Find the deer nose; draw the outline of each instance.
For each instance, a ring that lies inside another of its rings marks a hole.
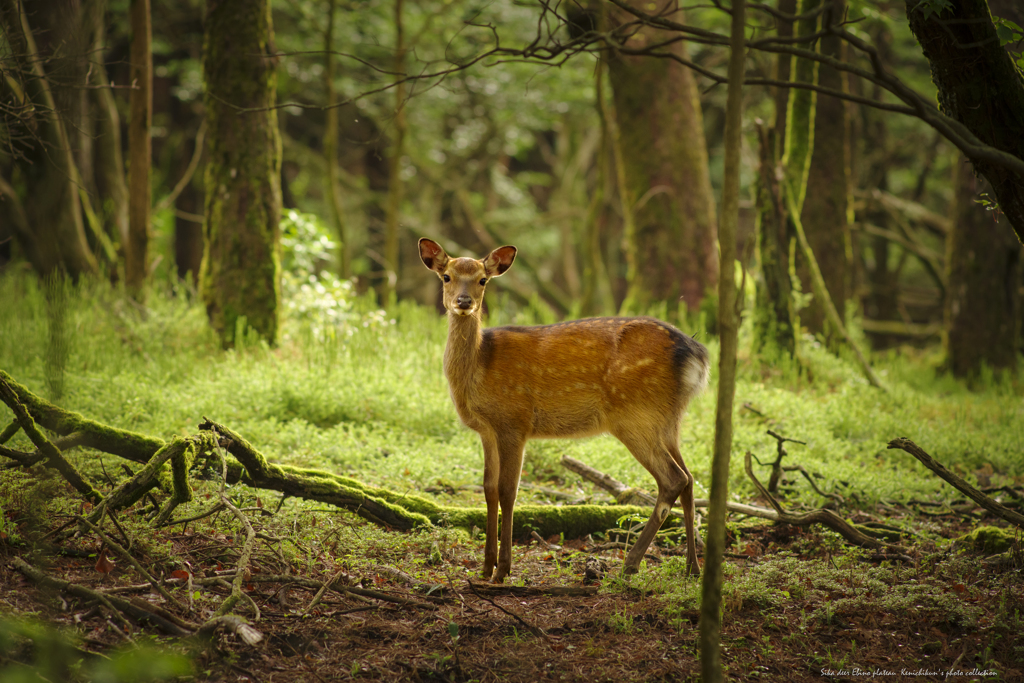
[[[472,301],[471,297],[467,294],[462,294],[457,296],[456,300],[456,304],[460,309],[467,310],[471,309]]]

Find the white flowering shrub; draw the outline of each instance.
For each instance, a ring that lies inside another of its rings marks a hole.
[[[327,268],[334,262],[334,253],[338,245],[331,237],[328,229],[317,216],[290,209],[285,211],[281,221],[282,269],[282,291],[286,320],[309,330],[315,340],[326,341],[351,337],[358,329],[382,327],[392,323],[382,309],[360,313],[354,305],[357,295],[352,281],[341,279]]]

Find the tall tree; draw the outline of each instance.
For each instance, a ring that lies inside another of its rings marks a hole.
[[[806,184],[806,194],[801,216],[808,240],[821,269],[827,289],[840,315],[844,314],[847,291],[847,256],[850,240],[847,218],[847,197],[848,191],[847,170],[848,132],[845,102],[835,97],[819,94],[815,107],[813,144]],[[800,314],[800,323],[812,333],[826,333],[826,305],[815,296]],[[843,92],[845,79],[839,70],[824,64],[819,66],[818,85]],[[822,16],[822,27],[840,23],[844,18],[845,0],[826,0],[826,9]],[[839,36],[827,33],[820,41],[820,54],[842,60],[843,42]],[[804,293],[812,291],[811,277],[804,259],[798,257],[796,265]]]
[[[629,308],[641,311],[654,301],[667,301],[673,306],[681,297],[691,310],[696,310],[708,289],[717,286],[719,269],[716,246],[715,203],[711,187],[702,113],[696,81],[690,69],[672,59],[659,59],[627,53],[660,44],[674,35],[651,27],[630,36],[621,49],[609,52],[608,67],[620,136],[626,183],[635,223],[636,260],[635,281],[630,283]],[[688,59],[684,41],[677,41],[661,50]],[[669,8],[674,18],[680,14],[674,0]],[[625,17],[611,13],[610,20],[613,25]]]
[[[209,0],[206,13],[203,62],[208,150],[205,174],[204,254],[199,285],[212,325],[226,347],[234,344],[236,331],[247,325],[272,344],[277,338],[280,291],[280,279],[281,143],[276,112],[276,80],[272,25],[269,0]]]
[[[149,0],[130,0],[130,18],[132,37],[130,52],[131,76],[129,136],[129,226],[126,253],[126,286],[131,296],[140,300],[144,297],[144,286],[148,269],[148,247],[151,195],[150,175],[152,154],[151,147],[152,105],[152,32]]]
[[[956,168],[955,195],[953,211],[953,229],[947,241],[947,288],[946,317],[948,329],[947,346],[947,363],[954,374],[963,377],[977,375],[983,363],[994,369],[1016,369],[1020,336],[1021,316],[1021,279],[1023,248],[1016,239],[1005,217],[992,207],[993,195],[989,182],[976,176],[969,164],[962,157]]]
[[[787,170],[781,182],[792,182],[800,187],[799,196],[804,195],[813,138],[815,92],[802,89],[778,88],[774,98],[776,119],[771,136],[765,130],[760,133],[759,209],[759,252],[761,265],[754,313],[755,345],[760,352],[769,349],[787,356],[795,355],[798,330],[792,295],[790,252],[792,233],[785,208],[784,193],[776,168],[779,163]],[[776,80],[815,82],[818,72],[813,61],[780,54],[775,69]],[[802,0],[800,7],[801,14],[811,13],[811,17],[794,25],[783,17],[778,20],[779,38],[787,39],[796,31],[800,35],[809,35],[817,30],[817,14],[813,12],[818,0]],[[778,8],[788,15],[798,10],[796,0],[787,0]]]
[[[725,543],[725,521],[732,439],[732,427],[738,330],[737,294],[734,271],[740,192],[740,157],[742,126],[742,85],[745,69],[745,0],[732,0],[731,37],[725,137],[725,157],[722,196],[722,214],[719,226],[720,253],[719,310],[720,348],[718,387],[708,526],[702,592],[700,624],[701,670],[704,683],[718,683],[724,679],[720,655],[722,568]]]
[[[394,0],[394,19],[396,35],[394,67],[396,82],[394,89],[395,112],[393,121],[394,129],[390,162],[386,215],[384,247],[384,256],[385,279],[382,289],[382,303],[388,304],[395,293],[397,285],[399,269],[399,241],[398,228],[399,216],[403,195],[403,181],[401,171],[401,166],[405,151],[406,120],[405,115],[405,85],[403,79],[405,67],[406,46],[404,36],[403,13],[403,0]]]
[[[338,179],[338,131],[339,125],[337,99],[334,84],[334,69],[333,46],[336,0],[328,0],[328,10],[327,27],[325,32],[324,71],[324,84],[326,95],[325,131],[323,138],[323,147],[327,171],[325,181],[325,191],[340,245],[339,272],[343,278],[351,278],[351,246],[341,202],[340,189]]]

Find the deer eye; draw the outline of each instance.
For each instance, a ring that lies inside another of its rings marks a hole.
[[[448,274],[444,274],[443,277],[443,281],[446,283],[450,282],[450,277]]]
[[[487,278],[484,278],[479,281],[479,284],[482,286],[486,285],[488,281]]]

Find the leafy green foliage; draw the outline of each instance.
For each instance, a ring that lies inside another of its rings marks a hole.
[[[94,654],[78,649],[75,638],[52,627],[36,621],[0,618],[0,678],[7,683],[36,683],[40,681],[89,681],[93,683],[138,683],[156,681],[175,680],[192,673],[192,665],[184,655],[151,645],[134,646],[117,651],[108,656]]]

